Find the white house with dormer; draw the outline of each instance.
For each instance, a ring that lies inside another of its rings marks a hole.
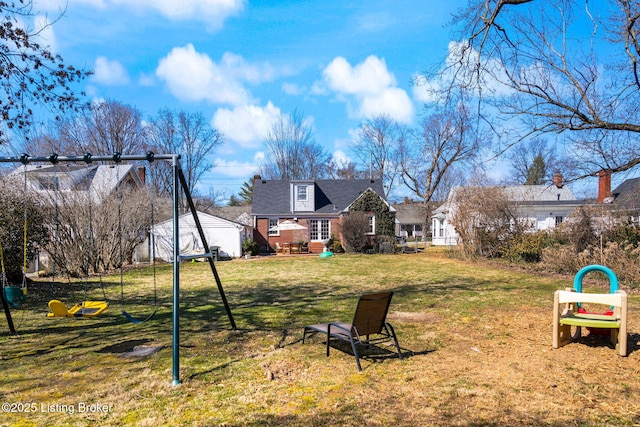
[[[576,199],[569,187],[563,184],[561,175],[557,174],[554,178],[554,184],[548,185],[532,185],[502,186],[488,187],[504,192],[508,200],[513,203],[520,223],[528,224],[532,232],[553,229],[563,222],[576,208],[585,205],[585,201]],[[453,187],[445,202],[432,213],[432,244],[443,246],[457,245],[459,238],[452,221],[455,216],[458,206],[458,200],[468,187]]]

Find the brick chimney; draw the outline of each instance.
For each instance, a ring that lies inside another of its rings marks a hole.
[[[553,182],[557,188],[562,188],[563,186],[563,175],[560,173],[555,173],[553,177]]]
[[[138,166],[137,168],[137,172],[138,176],[142,183],[143,184],[147,183],[146,182],[146,170],[145,166]]]
[[[603,203],[606,198],[611,197],[611,172],[608,170],[601,170],[598,174],[598,202]]]

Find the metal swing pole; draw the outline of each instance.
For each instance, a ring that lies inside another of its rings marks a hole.
[[[2,304],[5,314],[9,328],[11,333],[15,335],[16,331],[14,325],[11,315],[9,306],[5,298],[4,291],[4,286],[1,286],[0,293],[0,299],[2,300]]]
[[[173,327],[172,358],[173,378],[172,385],[176,386],[181,383],[179,373],[180,364],[179,361],[180,343],[179,339],[180,299],[179,293],[180,273],[179,224],[179,169],[180,171],[179,157],[175,156],[172,163],[173,177],[173,277],[173,306],[172,321]]]
[[[205,252],[209,251],[209,248],[204,231],[198,216],[195,204],[188,188],[186,180],[182,171],[178,169],[178,177],[186,198],[201,240],[203,244]],[[213,256],[210,254],[206,257],[208,261],[216,282],[217,287],[229,320],[233,330],[237,329],[236,324],[226,297],[221,281],[214,263]]]

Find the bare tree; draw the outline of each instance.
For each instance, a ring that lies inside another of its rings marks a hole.
[[[470,255],[480,255],[488,257],[495,257],[500,255],[513,239],[513,237],[523,233],[523,228],[519,223],[515,205],[509,201],[508,196],[503,188],[492,186],[488,187],[457,187],[452,200],[456,207],[452,222],[459,237],[459,244],[465,254]]]
[[[563,166],[554,147],[549,146],[545,140],[537,138],[532,140],[524,142],[513,147],[508,156],[511,163],[512,170],[511,174],[514,181],[520,184],[535,185],[540,185],[553,182],[553,175],[557,172],[562,171]]]
[[[363,165],[369,165],[378,176],[382,178],[385,190],[385,197],[388,197],[394,187],[395,183],[400,171],[399,158],[399,148],[403,141],[407,135],[407,130],[388,116],[389,115],[378,115],[366,121],[360,125],[355,141],[351,144],[351,149],[355,155]]]
[[[342,163],[338,162],[333,158],[329,164],[328,169],[327,176],[332,179],[364,179],[369,175],[369,171],[359,170],[354,162],[350,161]]]
[[[479,112],[487,120],[495,124],[494,130],[504,133],[507,146],[546,133],[561,134],[576,156],[577,175],[587,176],[605,168],[613,172],[629,170],[640,163],[640,79],[638,65],[640,53],[638,2],[625,0],[603,3],[557,0],[548,2],[525,0],[475,0],[454,19],[462,24],[462,38],[456,56],[452,58],[445,73],[453,78],[456,86],[474,87],[482,102]]]
[[[32,0],[18,0],[16,1],[0,1],[0,69],[0,113],[2,120],[0,127],[0,141],[7,140],[7,130],[27,128],[32,125],[34,118],[34,108],[38,105],[43,106],[59,113],[75,109],[79,104],[80,98],[71,88],[72,84],[85,78],[90,72],[77,69],[70,65],[64,63],[61,56],[53,53],[49,46],[42,45],[40,36],[45,29],[52,24],[47,24],[42,28],[29,28],[28,23],[35,15]]]
[[[132,189],[122,188],[120,194],[116,192],[108,195],[100,195],[100,204],[88,202],[88,193],[79,191],[72,192],[56,191],[43,199],[45,203],[44,207],[48,213],[51,241],[45,247],[51,259],[55,261],[58,271],[67,273],[74,276],[80,276],[116,268],[131,262],[135,246],[143,242],[150,224],[150,198],[146,189]]]
[[[264,163],[261,167],[261,175],[267,179],[307,179],[320,178],[326,175],[330,157],[328,153],[314,139],[311,127],[302,113],[296,111],[287,116],[282,116],[273,126],[266,138],[267,154]]]
[[[440,201],[444,199],[443,194],[456,184],[460,184],[460,169],[471,164],[479,155],[482,149],[488,142],[471,122],[468,108],[461,103],[456,109],[442,109],[424,118],[421,123],[420,133],[411,138],[404,141],[400,146],[400,154],[403,182],[409,189],[421,199],[425,207],[425,216],[422,229],[427,229],[430,223],[431,205],[434,200],[434,196],[441,195]]]
[[[139,154],[145,147],[145,130],[142,124],[141,113],[135,108],[110,99],[104,102],[94,103],[77,116],[66,117],[59,124],[57,137],[59,141],[58,145],[63,151],[80,154],[86,152],[96,155],[111,155],[115,153],[128,154]]]
[[[196,186],[204,174],[214,166],[208,157],[224,140],[223,134],[211,126],[200,112],[192,113],[181,111],[175,113],[167,109],[161,109],[156,117],[152,119],[148,128],[149,148],[158,152],[181,154],[182,167],[189,190],[193,194]],[[171,164],[160,164],[150,168],[151,180],[159,193],[170,193],[172,187]]]

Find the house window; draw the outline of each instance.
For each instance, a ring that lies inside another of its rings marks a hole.
[[[555,225],[556,227],[560,225],[563,221],[563,217],[561,216],[555,216]]]
[[[300,201],[307,201],[308,196],[307,193],[307,186],[297,186],[297,200]]]
[[[440,219],[434,218],[432,222],[433,237],[444,237],[445,233],[444,226],[444,220]]]
[[[370,215],[368,219],[369,219],[369,229],[368,234],[372,235],[375,234],[375,215]]]
[[[271,236],[279,236],[279,230],[277,227],[279,222],[279,218],[269,218],[268,221],[268,235]]]
[[[310,239],[318,241],[319,240],[328,240],[330,237],[330,220],[309,220],[310,230]]]
[[[43,177],[38,177],[39,188],[42,190],[48,190],[52,191],[59,190],[59,178],[56,176],[41,176]]]

